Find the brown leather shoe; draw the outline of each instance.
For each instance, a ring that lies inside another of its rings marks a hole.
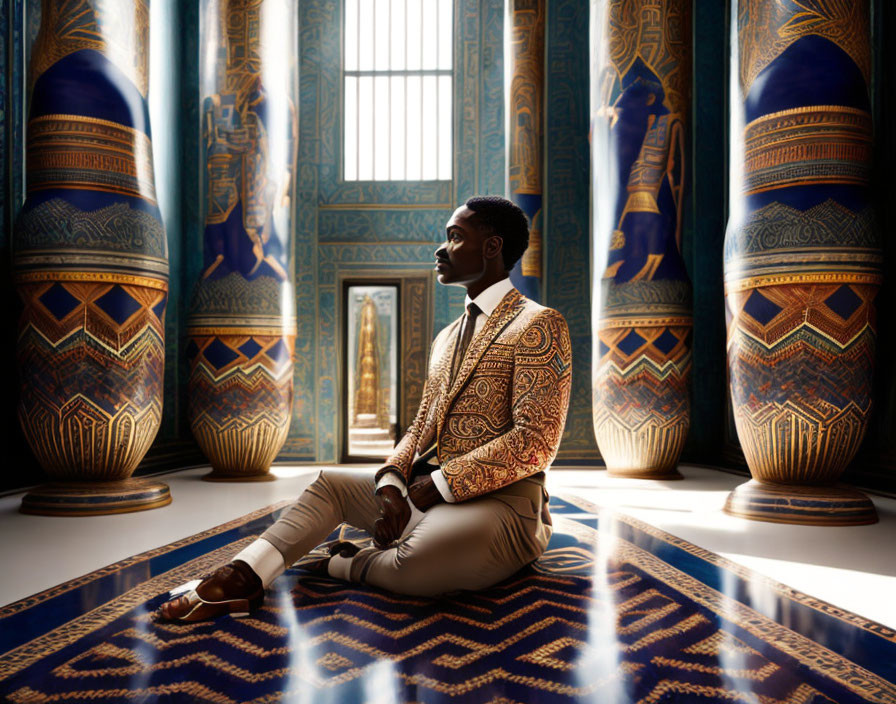
[[[162,604],[154,615],[156,620],[190,622],[209,620],[227,614],[236,617],[248,616],[251,610],[260,606],[265,596],[261,580],[245,562],[238,560],[218,568],[214,573],[202,580],[196,588],[183,595]]]

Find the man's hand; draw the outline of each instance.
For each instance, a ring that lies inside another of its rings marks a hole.
[[[392,485],[386,485],[379,488],[375,494],[379,506],[381,517],[375,521],[373,538],[375,545],[384,550],[393,542],[398,539],[410,519],[411,513],[410,507],[398,488]]]
[[[426,476],[415,481],[408,489],[409,498],[418,509],[425,512],[434,505],[438,503],[442,503],[444,499],[434,482],[430,476]]]

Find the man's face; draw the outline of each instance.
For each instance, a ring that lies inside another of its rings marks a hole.
[[[478,221],[477,215],[463,204],[453,214],[446,225],[446,240],[435,253],[438,281],[443,284],[451,284],[466,285],[476,281],[484,275],[486,270],[486,261],[483,248],[485,241],[491,236],[491,232],[484,232]]]

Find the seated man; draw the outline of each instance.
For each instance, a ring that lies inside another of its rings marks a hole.
[[[223,614],[243,615],[263,600],[264,588],[345,521],[372,534],[373,545],[362,548],[350,543],[337,543],[315,568],[332,576],[409,595],[435,595],[462,589],[475,590],[494,585],[542,555],[551,535],[544,475],[556,454],[564,427],[571,387],[571,350],[566,322],[560,314],[523,297],[511,284],[507,274],[528,246],[527,217],[514,203],[500,197],[473,197],[455,211],[446,226],[446,242],[435,252],[438,281],[465,287],[467,313],[439,333],[432,346],[428,376],[416,418],[381,470],[324,470],[291,507],[261,537],[189,592],[160,606],[158,618],[196,622]]]

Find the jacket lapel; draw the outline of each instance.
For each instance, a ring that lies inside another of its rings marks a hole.
[[[445,354],[448,360],[447,373],[442,375],[442,392],[436,416],[438,425],[436,438],[441,437],[445,416],[452,403],[475,369],[486,350],[504,329],[523,309],[525,300],[515,288],[507,293],[486,321],[484,326],[472,339],[454,381],[450,386],[450,359],[447,355],[452,354],[457,343],[452,344]]]

